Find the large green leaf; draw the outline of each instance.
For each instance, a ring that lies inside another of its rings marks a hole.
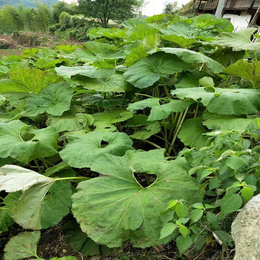
[[[118,108],[120,109],[116,109],[110,110],[105,112],[92,114],[95,120],[95,122],[109,123],[114,124],[114,123],[123,122],[127,120],[132,117],[133,117],[133,114],[125,109],[126,108]]]
[[[123,241],[130,239],[134,246],[142,248],[166,243],[170,241],[172,236],[160,240],[160,231],[169,218],[169,214],[161,214],[167,206],[167,203],[172,199],[183,199],[189,202],[201,201],[201,195],[199,192],[199,186],[194,178],[189,177],[187,173],[177,161],[166,161],[168,158],[158,159],[163,157],[164,150],[157,151],[145,152],[129,153],[124,157],[119,158],[111,155],[106,155],[98,159],[91,168],[94,171],[101,173],[105,176],[82,182],[79,184],[77,193],[73,195],[73,213],[80,225],[82,230],[88,234],[92,239],[98,243],[107,245],[110,247],[117,247],[121,246]],[[135,178],[134,173],[156,174],[157,178],[153,184],[145,188]],[[142,154],[149,155],[151,156],[142,156]],[[150,163],[154,166],[150,168]]]
[[[178,77],[178,82],[174,84],[176,88],[185,88],[198,87],[200,86],[199,81],[199,80],[208,75],[204,72],[200,71],[188,71],[181,73]]]
[[[129,91],[133,89],[126,81],[121,73],[114,73],[104,78],[95,79],[82,76],[77,76],[73,77],[73,81],[83,86],[84,88],[97,91],[104,92],[124,92]]]
[[[203,122],[203,125],[210,129],[217,130],[237,131],[241,131],[252,130],[256,129],[257,127],[255,118],[242,118],[234,116],[215,115],[211,115],[213,116],[209,118]]]
[[[151,86],[160,79],[162,75],[173,74],[177,72],[181,72],[181,71],[189,69],[190,65],[182,60],[176,56],[162,53],[157,53],[142,59],[138,61],[127,70],[124,74],[126,80],[135,86],[135,87],[143,89]]]
[[[174,23],[168,25],[167,28],[162,30],[162,33],[165,35],[174,35],[181,36],[187,38],[193,38],[193,36],[195,32],[194,28],[192,28],[190,24],[183,22],[178,22],[178,21]]]
[[[17,71],[10,72],[10,79],[6,79],[0,80],[1,90],[0,88],[0,93],[16,92],[20,92],[33,93],[37,94],[41,91],[40,90],[46,87],[51,83],[59,81],[58,80],[58,78],[53,74],[49,72],[45,72],[37,69],[31,68],[33,69],[20,69]]]
[[[53,180],[46,183],[40,184],[35,185],[25,191],[19,201],[15,206],[12,211],[11,215],[14,221],[26,229],[32,229],[37,230],[49,228],[54,226],[59,223],[64,216],[68,214],[70,209],[71,203],[71,196],[72,194],[70,182],[64,181],[55,181],[55,179],[51,179]]]
[[[233,48],[234,51],[247,50],[253,50],[258,51],[260,47],[260,43],[258,42],[253,43],[251,40],[252,35],[256,32],[256,29],[254,28],[249,28],[245,30],[244,30],[234,33],[230,33],[224,32],[220,35],[218,40],[218,44],[222,46],[225,46]]]
[[[161,41],[160,36],[158,35],[148,35],[146,36],[145,36],[142,42],[142,44],[138,44],[140,43],[136,41],[130,45],[126,47],[126,54],[127,54],[126,58],[125,65],[129,67],[139,60],[148,56],[150,55],[147,52],[147,51],[158,47]]]
[[[80,48],[76,50],[73,54],[78,58],[78,60],[86,62],[94,61],[107,60],[114,60],[121,59],[125,57],[125,55],[123,51],[119,51],[117,47],[116,46],[104,43],[91,41],[89,41],[84,45],[85,47],[84,49]]]
[[[89,167],[101,156],[105,154],[111,154],[115,155],[120,156],[124,155],[126,151],[132,149],[132,142],[130,138],[124,133],[97,132],[93,132],[80,136],[69,136],[69,143],[60,153],[60,155],[64,161],[68,163],[72,167],[80,168]]]
[[[132,19],[125,20],[127,21],[122,22],[122,24],[125,28],[132,29],[138,25],[141,24],[147,24],[147,21],[140,19],[130,18]]]
[[[162,51],[166,53],[173,54],[177,56],[181,59],[187,63],[193,64],[194,63],[205,63],[208,67],[213,73],[218,73],[222,72],[224,67],[220,64],[214,60],[200,53],[193,51],[185,49],[179,48],[170,48],[166,47],[168,48],[160,48],[159,51]]]
[[[20,161],[24,163],[28,163],[32,160],[39,158],[49,157],[55,155],[58,147],[57,142],[58,135],[53,127],[49,127],[44,129],[40,129],[31,128],[27,125],[22,122],[18,120],[16,121],[12,121],[8,123],[0,123],[0,157],[3,158],[11,157]],[[27,138],[22,139],[22,135],[27,136],[29,140],[26,140]]]
[[[161,120],[167,118],[173,112],[181,112],[183,111],[193,103],[190,101],[172,100],[171,99],[169,103],[162,104],[159,103],[163,101],[159,98],[150,98],[148,99],[147,99],[130,104],[129,103],[128,110],[133,113],[134,113],[138,110],[143,109],[147,107],[151,107],[151,111],[147,121],[152,121]]]
[[[87,130],[89,126],[93,124],[94,120],[94,119],[91,115],[80,113],[75,113],[72,111],[67,111],[69,112],[65,112],[62,116],[56,117],[58,116],[49,116],[47,121],[46,124],[55,128],[57,132],[70,131],[75,131],[83,129]]]
[[[88,65],[86,65],[82,66],[72,67],[62,66],[55,68],[57,74],[65,78],[71,78],[72,76],[79,75],[91,78],[105,78],[110,75],[116,70],[112,69],[99,69],[96,67]]]
[[[140,19],[130,18],[132,19],[125,20],[127,21],[122,22],[122,24],[125,28],[132,29],[138,25],[141,24],[147,24],[147,21]]]
[[[258,61],[257,61],[250,63],[248,61],[242,60],[238,60],[237,62],[226,68],[224,70],[225,73],[243,78],[250,80],[254,84],[260,81],[260,62]]]
[[[208,30],[210,29],[215,31],[220,32],[224,31],[231,32],[235,29],[234,28],[231,22],[225,18],[218,18],[215,16],[211,14],[202,14],[198,16],[195,16],[193,19],[193,26],[197,27],[200,30],[206,30],[206,33],[210,33]]]
[[[140,130],[136,130],[132,135],[130,135],[131,138],[141,140],[145,140],[158,133],[161,131],[161,127],[160,123],[156,121],[156,122],[148,124],[148,125],[144,127]]]
[[[201,124],[203,120],[201,119],[203,118],[192,118],[194,119],[189,119],[184,122],[182,126],[181,130],[178,136],[183,143],[187,146],[198,148],[200,148],[204,147],[208,145],[208,141],[206,136],[202,135],[208,131],[204,128],[203,128]]]
[[[192,44],[198,42],[195,39],[191,38],[186,38],[182,36],[174,35],[163,35],[162,38],[163,39],[167,41],[173,42],[179,45],[180,47],[185,48],[190,47]]]
[[[186,48],[190,46],[194,43],[196,43],[196,39],[194,37],[195,30],[191,26],[190,24],[182,22],[177,22],[170,24],[166,29],[162,30],[162,32],[164,35],[163,34],[162,39],[176,43],[183,48]]]
[[[122,29],[116,28],[93,28],[88,31],[88,37],[92,38],[100,38],[105,37],[110,39],[123,38],[125,37],[126,31]]]
[[[258,112],[260,108],[260,90],[250,89],[229,89],[215,88],[215,92],[208,92],[203,88],[181,88],[183,89],[178,89],[171,91],[172,95],[177,95],[180,99],[186,98],[190,98],[196,101],[201,101],[207,108],[209,112],[214,113],[228,115],[233,115],[254,114]]]
[[[26,111],[29,116],[35,116],[46,112],[52,115],[57,116],[62,116],[63,112],[69,110],[71,102],[73,95],[73,89],[65,82],[58,83],[54,83],[43,89],[37,94],[32,94],[27,98],[25,108]]]
[[[4,259],[7,260],[16,260],[23,259],[29,257],[34,257],[38,258],[37,255],[37,245],[40,239],[41,234],[38,230],[34,232],[24,232],[17,235],[10,239],[8,243],[6,245],[4,251],[5,249]]]

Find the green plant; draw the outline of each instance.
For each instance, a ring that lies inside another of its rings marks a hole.
[[[89,30],[87,36],[93,40],[79,46],[61,45],[53,49],[46,48],[25,50],[21,56],[2,57],[0,61],[0,175],[1,189],[8,193],[1,193],[0,228],[4,233],[15,222],[27,229],[40,230],[55,226],[67,215],[74,215],[83,232],[75,232],[76,240],[68,239],[75,249],[86,255],[112,253],[107,247],[120,247],[129,240],[135,247],[145,248],[175,241],[181,255],[189,248],[199,250],[209,243],[231,248],[233,244],[229,233],[232,221],[236,214],[251,197],[259,193],[259,122],[258,113],[260,106],[258,43],[249,41],[253,30],[232,34],[233,26],[225,19],[218,19],[210,15],[203,15],[193,18],[159,15],[142,20],[132,19],[123,22],[124,29],[97,28]],[[68,235],[66,222],[63,231]],[[91,250],[82,247],[86,242]]]

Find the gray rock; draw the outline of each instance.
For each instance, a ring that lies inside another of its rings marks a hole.
[[[260,260],[260,194],[251,199],[245,206],[237,216],[235,220],[232,225],[232,236],[235,242],[236,250],[236,254],[234,260]]]

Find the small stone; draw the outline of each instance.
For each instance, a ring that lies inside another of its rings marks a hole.
[[[235,220],[232,225],[232,236],[235,242],[236,250],[236,254],[234,260],[260,260],[260,194],[251,199],[245,206],[237,216]]]

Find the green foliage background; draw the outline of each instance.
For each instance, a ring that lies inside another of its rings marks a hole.
[[[1,188],[0,227],[2,232],[7,232],[14,222],[24,228],[36,231],[22,233],[11,239],[5,248],[6,258],[16,253],[16,259],[22,258],[24,252],[29,256],[37,257],[38,230],[56,226],[67,214],[70,221],[61,222],[64,233],[74,249],[87,256],[98,254],[111,254],[111,248],[120,247],[129,241],[136,247],[145,248],[175,241],[180,255],[186,255],[186,250],[199,251],[211,244],[216,248],[230,248],[234,247],[230,232],[231,224],[238,211],[255,195],[260,191],[259,119],[260,101],[260,88],[259,43],[250,39],[258,36],[253,28],[234,33],[232,24],[226,19],[205,14],[192,18],[170,15],[157,15],[144,20],[132,19],[124,21],[121,28],[93,28],[87,31],[88,41],[81,46],[59,45],[53,49],[47,48],[25,50],[21,56],[0,57],[0,176]],[[63,11],[60,16],[60,31],[79,19]],[[28,243],[20,243],[18,238],[27,239]]]

